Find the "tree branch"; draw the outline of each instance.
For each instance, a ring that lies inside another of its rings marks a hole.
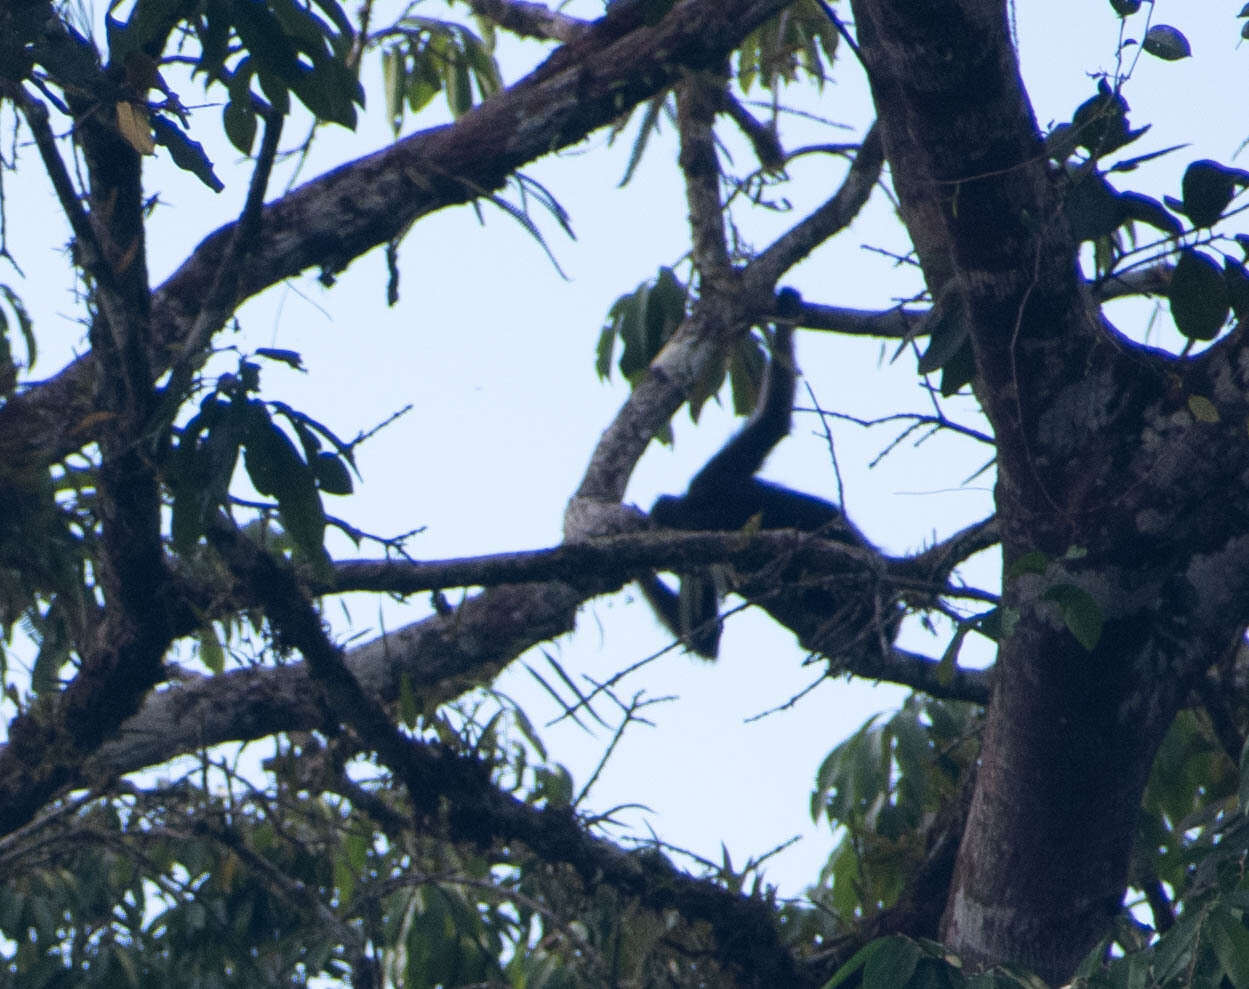
[[[499,26],[518,36],[556,40],[566,43],[575,42],[585,35],[591,27],[587,22],[549,9],[546,5],[526,0],[467,0],[469,6],[476,15],[489,19]]]
[[[604,17],[574,43],[562,47],[526,78],[491,97],[451,125],[429,129],[314,179],[265,207],[251,260],[241,273],[234,305],[313,266],[329,277],[369,250],[390,241],[419,217],[499,189],[516,167],[578,142],[595,129],[613,121],[625,109],[672,85],[686,69],[718,65],[749,31],[785,6],[785,0],[683,0],[653,27],[638,18]],[[87,354],[51,378],[14,397],[0,409],[0,465],[53,463],[95,438],[103,427],[90,421],[93,355]],[[152,324],[156,331],[153,371],[160,372],[189,335],[237,228],[231,223],[208,236],[153,296]]]
[[[672,336],[601,437],[565,517],[565,535],[570,541],[606,533],[585,521],[601,517],[583,502],[617,503],[623,498],[630,476],[648,443],[684,402],[710,361],[722,359],[723,345],[735,328],[743,330],[775,310],[775,287],[778,279],[817,245],[849,224],[867,199],[881,167],[879,149],[872,151],[873,137],[870,131],[865,146],[837,193],[829,201],[793,227],[740,271],[736,292],[713,295],[714,306],[699,303]]]
[[[321,700],[337,720],[351,725],[370,749],[404,782],[410,801],[427,827],[445,827],[453,841],[469,841],[482,848],[519,839],[544,860],[572,865],[586,884],[606,883],[654,910],[676,909],[687,922],[708,922],[716,937],[723,957],[752,983],[763,985],[795,985],[797,975],[792,957],[780,942],[771,905],[761,898],[746,898],[679,872],[659,853],[628,856],[608,842],[589,836],[575,815],[562,809],[539,810],[497,788],[483,764],[445,747],[422,743],[401,734],[345,664],[343,654],[327,637],[320,620],[290,572],[253,543],[241,536],[229,521],[222,518],[209,531],[209,542],[222,553],[232,571],[261,602],[282,646],[297,648],[304,655],[311,678],[321,687]]]

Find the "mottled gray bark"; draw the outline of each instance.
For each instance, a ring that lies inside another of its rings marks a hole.
[[[967,304],[976,361],[975,391],[999,439],[997,505],[1006,565],[1004,600],[1011,632],[1001,645],[978,782],[944,918],[944,938],[972,965],[1016,960],[1054,982],[1065,981],[1102,934],[1121,901],[1140,799],[1153,753],[1195,678],[1234,641],[1249,603],[1249,519],[1246,379],[1240,328],[1201,357],[1182,359],[1134,345],[1105,324],[1080,278],[1056,170],[1048,165],[1011,44],[1005,0],[946,0],[923,4],[854,0],[855,20],[902,212],[934,298],[954,292]],[[1045,593],[1064,584],[1092,595],[1106,623],[1091,653],[1078,643]],[[1053,561],[1041,576],[1010,577],[1011,564],[1033,550]],[[1199,422],[1187,408],[1193,395],[1213,401],[1220,421]]]

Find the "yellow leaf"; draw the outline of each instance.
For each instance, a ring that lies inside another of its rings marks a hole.
[[[1209,399],[1200,395],[1190,395],[1187,403],[1190,411],[1198,421],[1209,423],[1216,423],[1220,421],[1220,416],[1217,409]]]
[[[123,138],[139,153],[149,155],[154,154],[155,146],[145,110],[128,101],[121,101],[116,104],[117,126]]]

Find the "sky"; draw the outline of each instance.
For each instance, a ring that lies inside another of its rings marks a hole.
[[[350,438],[410,404],[411,412],[357,451],[363,482],[350,499],[331,499],[326,509],[371,532],[388,535],[424,526],[408,545],[415,558],[432,560],[554,545],[560,539],[561,515],[599,436],[628,394],[620,378],[601,383],[594,373],[595,345],[610,303],[689,249],[672,126],[665,124],[629,185],[621,189],[635,123],[610,144],[606,132],[523,170],[550,190],[570,214],[576,240],[535,214],[565,279],[521,226],[492,206],[446,210],[418,221],[400,249],[400,303],[386,308],[386,270],[378,252],[355,262],[328,291],[310,275],[274,289],[242,307],[239,334],[222,333],[219,345],[290,348],[302,353],[308,374],[266,366],[263,395],[291,403]],[[615,818],[718,861],[722,841],[738,866],[795,836],[803,839],[770,862],[766,877],[792,896],[815,878],[835,839],[807,813],[815,770],[832,746],[905,695],[900,688],[829,680],[788,710],[765,717],[820,677],[789,635],[749,609],[729,619],[719,662],[711,665],[672,650],[620,685],[620,696],[662,699],[627,733],[587,801],[587,810],[644,804]],[[1198,156],[1230,163],[1249,130],[1239,109],[1247,53],[1237,44],[1239,2],[1158,0],[1153,19],[1184,30],[1196,56],[1179,64],[1141,58],[1126,89],[1134,125],[1154,124],[1132,152],[1193,145],[1116,180],[1121,188],[1178,195],[1182,168]],[[980,473],[989,452],[964,438],[939,437],[917,449],[908,444],[868,470],[893,433],[831,424],[849,514],[871,539],[890,552],[909,551],[990,513],[992,474]],[[19,147],[25,173],[5,176],[8,243],[26,275],[0,270],[33,310],[41,349],[32,377],[49,376],[86,344],[63,247],[68,237],[31,147]],[[1106,1],[1022,0],[1014,8],[1024,74],[1041,126],[1064,120],[1095,90],[1094,73],[1115,69],[1118,23]],[[787,278],[812,302],[883,308],[919,290],[917,276],[892,260],[909,246],[886,195],[879,189],[856,224]],[[797,341],[799,365],[820,406],[868,418],[898,411],[930,411],[908,353],[893,361],[893,346],[803,331]],[[203,236],[237,212],[246,190],[246,165],[218,138],[218,109],[209,104],[195,114],[192,136],[205,143],[228,187],[218,196],[158,158],[148,169],[149,192],[160,194],[148,248],[154,285],[172,271]],[[542,647],[571,674],[600,680],[670,644],[633,590],[583,606],[576,633]],[[737,426],[728,410],[710,404],[695,427],[679,412],[673,449],[651,445],[627,496],[643,508],[659,493],[676,491]],[[786,145],[857,139],[872,117],[862,71],[847,57],[823,90],[781,95],[843,127],[785,118]],[[823,427],[815,415],[802,414],[763,471],[768,478],[833,498],[838,485]],[[355,134],[328,127],[320,133],[300,180],[389,143],[376,58],[363,71],[371,101]],[[748,240],[759,248],[829,194],[845,170],[834,158],[810,156],[791,168],[792,213],[737,217]],[[369,637],[423,617],[423,598],[403,604],[357,596],[326,610],[340,635]],[[550,754],[584,784],[610,738],[563,721],[544,730]],[[520,662],[495,684],[541,725],[561,712]],[[505,41],[499,55],[509,82],[541,58],[541,46]],[[750,156],[727,122],[719,125],[739,173],[749,169]],[[1151,306],[1139,304],[1113,317],[1124,331],[1148,325]],[[902,644],[937,655],[945,642],[913,627]],[[993,588],[995,563],[989,558],[965,572],[970,581]],[[220,100],[195,84],[179,89],[185,105]],[[407,123],[405,134],[445,118],[439,108]],[[536,649],[523,660],[550,680],[546,658]],[[593,17],[602,7],[579,2],[568,12]],[[1163,319],[1148,340],[1170,346]],[[970,402],[950,407],[976,425]],[[271,188],[277,193],[291,177],[287,164]],[[426,2],[416,12],[437,17],[440,5]]]

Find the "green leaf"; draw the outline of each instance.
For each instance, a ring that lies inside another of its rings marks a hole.
[[[1142,44],[1143,49],[1150,54],[1167,61],[1179,60],[1191,56],[1191,46],[1182,32],[1170,25],[1158,24],[1149,29]]]
[[[276,497],[283,526],[298,548],[313,557],[320,556],[324,537],[325,519],[313,469],[301,458],[290,438],[271,420],[262,402],[252,400],[248,405],[244,439],[245,452],[244,463],[253,484],[259,493]]]
[[[211,79],[218,79],[229,52],[230,21],[229,0],[204,0],[204,17],[195,24],[201,48],[201,53],[194,71],[202,71]]]
[[[447,87],[448,103],[454,117],[458,118],[471,109],[473,102],[469,71],[466,62],[461,58],[451,63],[447,68],[449,78]]]
[[[199,658],[213,675],[223,673],[225,666],[225,656],[224,651],[213,627],[210,625],[199,630],[197,637]]]
[[[421,713],[421,705],[416,694],[413,689],[410,675],[406,671],[401,673],[399,687],[399,712],[401,722],[409,727],[415,726]]]
[[[835,989],[848,981],[873,960],[875,956],[888,949],[887,939],[881,938],[871,942],[860,949],[823,985],[822,989]]]
[[[336,454],[327,451],[319,453],[312,462],[318,486],[325,493],[337,495],[350,495],[353,490],[353,483],[348,468]]]
[[[1238,184],[1242,185],[1249,181],[1249,174],[1242,170],[1227,168],[1212,160],[1205,159],[1192,162],[1187,168],[1181,182],[1182,198],[1182,210],[1196,227],[1209,227],[1218,221],[1233,198]]]
[[[267,73],[288,86],[294,83],[301,71],[297,50],[281,24],[263,0],[233,0],[232,9],[235,30],[263,76]]]
[[[558,764],[553,767],[535,767],[535,798],[545,799],[547,807],[552,809],[570,807],[574,790],[572,777],[564,766]]]
[[[1102,175],[1093,170],[1075,176],[1065,196],[1064,209],[1073,238],[1078,242],[1092,241],[1108,235],[1120,226],[1123,221],[1123,209],[1117,192]]]
[[[259,400],[252,400],[248,405],[244,437],[245,453],[244,461],[245,467],[253,485],[260,494],[273,497],[285,484],[285,475],[308,470],[287,435],[272,422],[267,410]]]
[[[625,172],[618,186],[622,188],[628,184],[641,160],[652,134],[658,133],[659,115],[669,98],[669,90],[663,90],[648,101],[631,149]]]
[[[1198,421],[1208,423],[1217,423],[1221,418],[1215,405],[1209,398],[1196,394],[1188,396],[1187,405],[1190,411]]]
[[[885,947],[873,954],[865,966],[861,985],[863,989],[901,989],[906,986],[913,974],[922,954],[919,945],[907,938],[896,935],[885,939]]]
[[[290,84],[292,91],[319,120],[336,123],[349,129],[354,129],[357,118],[355,103],[364,101],[358,82],[346,67],[331,58],[316,57],[312,68],[301,68]]]
[[[1158,200],[1136,192],[1121,192],[1117,196],[1120,212],[1120,223],[1132,220],[1145,223],[1175,238],[1179,237],[1183,229],[1182,225]]]
[[[1100,639],[1104,621],[1102,611],[1096,600],[1086,590],[1071,584],[1059,584],[1050,588],[1044,593],[1043,598],[1058,605],[1065,624],[1079,642],[1087,651],[1092,652]]]
[[[968,321],[962,296],[953,290],[945,291],[933,306],[925,322],[925,326],[930,336],[929,346],[919,360],[918,369],[919,374],[928,374],[942,368],[959,351],[970,336],[970,325]]]
[[[287,349],[265,348],[258,348],[255,352],[257,356],[262,357],[285,364],[297,370],[303,370],[302,358],[299,352]]]
[[[1205,253],[1190,248],[1182,250],[1173,273],[1169,290],[1169,298],[1172,317],[1178,329],[1185,337],[1195,340],[1213,340],[1226,322],[1230,312],[1230,302],[1223,269]]]
[[[1211,945],[1227,979],[1231,982],[1233,989],[1249,989],[1249,933],[1240,917],[1223,907],[1215,907],[1209,914],[1207,924]]]
[[[168,118],[160,114],[152,114],[150,121],[156,143],[164,146],[169,150],[171,158],[178,167],[193,174],[216,193],[224,190],[224,185],[214,172],[212,163],[200,143],[193,140]]]
[[[333,857],[332,869],[333,884],[337,891],[337,899],[339,903],[346,904],[350,903],[355,888],[357,874],[343,855]]]
[[[227,137],[233,146],[245,155],[250,156],[257,131],[257,115],[253,108],[248,94],[242,101],[232,99],[227,102],[223,110],[223,126]]]
[[[939,388],[942,396],[949,397],[957,393],[974,379],[976,371],[974,352],[969,338],[946,362],[943,369]]]
[[[596,348],[595,371],[599,378],[604,381],[610,380],[612,361],[615,349],[616,333],[615,329],[609,317],[609,322],[605,323],[600,332]]]
[[[401,131],[404,112],[404,97],[407,78],[404,56],[398,48],[391,47],[382,52],[383,87],[386,118],[390,121],[393,134],[397,137]]]
[[[297,431],[305,427],[315,432],[330,442],[341,457],[354,468],[355,464],[352,445],[343,441],[331,430],[326,425],[302,412],[294,409],[282,402],[272,402],[273,408],[279,412],[290,421]],[[319,443],[313,447],[319,450]]]
[[[619,297],[609,312],[607,323],[624,344],[619,363],[620,372],[631,382],[648,368],[651,362],[685,316],[686,290],[671,268],[661,266],[654,281],[644,282],[628,295]],[[600,353],[605,349],[600,342]]]

